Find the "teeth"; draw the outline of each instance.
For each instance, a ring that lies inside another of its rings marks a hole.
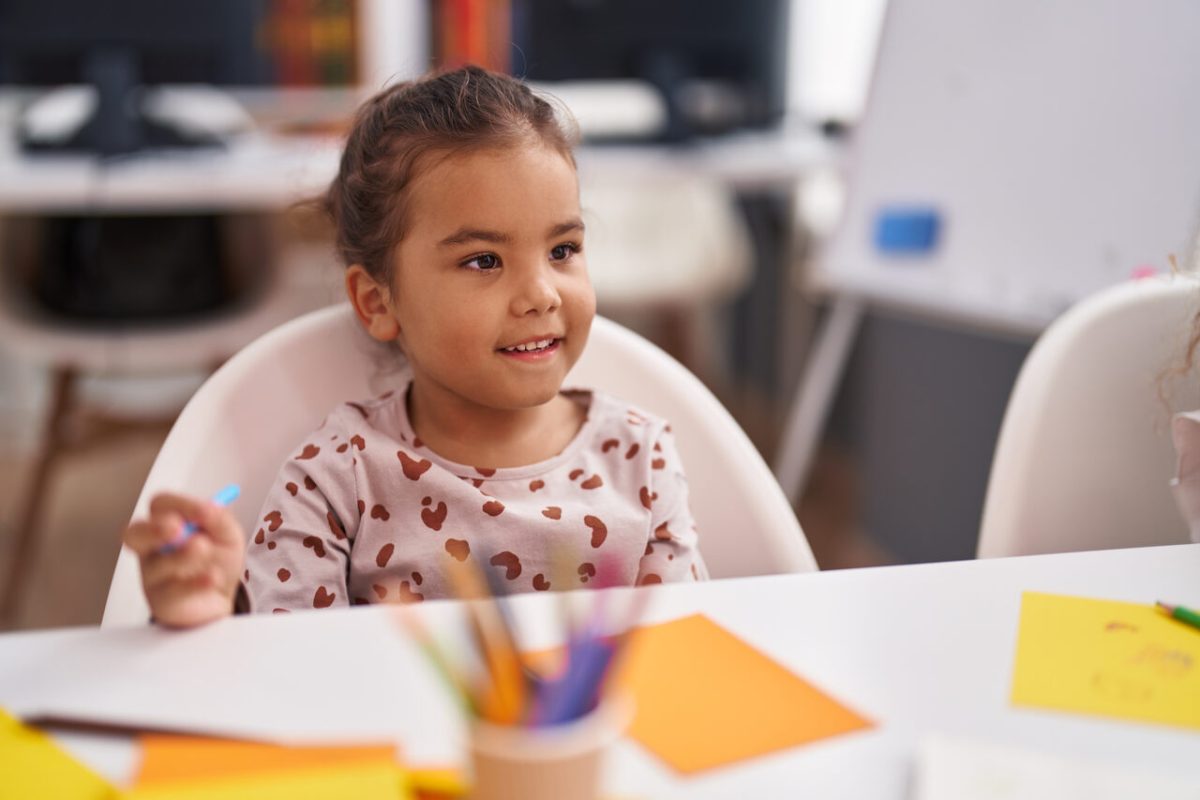
[[[547,339],[534,342],[504,348],[505,351],[512,352],[526,352],[542,350],[554,343],[555,339]]]

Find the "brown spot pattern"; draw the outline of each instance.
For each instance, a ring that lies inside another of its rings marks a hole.
[[[265,539],[265,533],[263,529],[259,528],[254,538],[254,543],[260,545],[264,543]]]
[[[522,566],[519,557],[510,551],[503,551],[493,556],[489,562],[491,565],[505,568],[506,572],[505,576],[509,581],[514,580],[521,574]]]
[[[318,558],[325,558],[326,552],[323,541],[319,538],[315,536],[307,536],[302,541],[302,545],[306,548],[311,548]]]
[[[290,579],[291,575],[290,571],[285,568],[280,568],[277,572],[277,577],[280,582],[286,582]]]
[[[584,472],[584,469],[578,468],[571,471],[568,476],[571,481],[578,479]]]
[[[578,567],[577,572],[579,574],[581,583],[587,583],[590,579],[595,577],[596,571],[595,565],[589,562],[584,562]]]
[[[639,451],[640,445],[635,441],[630,447],[625,454],[625,458],[628,460],[634,458]]]
[[[312,491],[317,489],[317,484],[311,477],[306,475],[304,479],[304,483],[306,490]]]
[[[662,584],[662,579],[659,575],[652,573],[647,573],[638,583],[638,585],[645,585]]]
[[[652,469],[656,470],[660,470],[664,468],[666,463],[665,459],[657,458],[652,460],[651,465]]]
[[[387,521],[390,517],[390,513],[382,504],[377,504],[372,507],[370,515],[372,519],[378,519],[382,521]]]
[[[654,530],[654,535],[657,540],[671,540],[675,535],[669,530],[667,522],[664,522]]]
[[[588,515],[584,517],[584,524],[592,530],[591,545],[594,548],[598,548],[605,542],[608,532],[605,523],[597,517],[592,515]]]
[[[409,581],[401,581],[399,588],[399,597],[401,602],[406,603],[412,603],[424,601],[423,595],[411,589]]]
[[[381,547],[376,556],[376,563],[379,568],[385,568],[394,552],[396,546],[392,543],[387,543]]]
[[[592,490],[600,487],[604,485],[602,478],[597,474],[593,474],[592,476],[580,484],[583,489],[588,490]]]
[[[532,584],[533,588],[538,591],[546,591],[551,588],[551,584],[542,573],[538,573],[533,577]]]
[[[331,532],[337,540],[342,540],[346,538],[346,534],[340,522],[332,510],[328,510],[326,517],[328,526]]]
[[[298,492],[298,486],[293,482],[289,482],[284,486],[291,496],[295,497]]]
[[[658,493],[651,493],[647,486],[642,486],[639,492],[639,498],[642,504],[647,510],[651,509],[653,501],[657,499]]]
[[[545,486],[544,481],[538,479],[530,482],[529,489],[531,492],[535,492],[539,490]]]
[[[263,521],[268,523],[268,530],[271,532],[275,532],[283,524],[283,519],[280,511],[272,511],[263,517]]]
[[[427,459],[414,459],[402,450],[396,453],[402,465],[402,469],[406,478],[414,481],[419,480],[422,475],[432,466],[432,462]]]
[[[387,587],[379,584],[373,584],[372,587],[378,598],[382,600],[386,598],[388,592]]]
[[[325,586],[319,586],[314,595],[313,604],[313,608],[326,608],[332,605],[336,597],[336,594],[329,592]]]
[[[607,439],[602,445],[602,452],[606,453],[610,450],[615,448],[619,446],[620,442],[616,439]]]
[[[483,511],[490,516],[496,517],[503,513],[505,509],[504,504],[497,500],[490,500],[481,507]]]
[[[542,510],[542,515],[547,518],[554,520],[558,520],[561,519],[562,511],[560,507],[551,506]]]
[[[421,512],[421,517],[424,524],[429,528],[435,531],[439,531],[447,516],[447,507],[445,503],[439,501],[437,505],[436,509],[424,508]]]
[[[321,450],[317,445],[311,444],[306,444],[301,453],[294,458],[297,460],[308,460],[317,456]]]
[[[447,539],[445,543],[445,548],[446,552],[458,561],[462,562],[469,556],[470,552],[469,542],[457,539]]]

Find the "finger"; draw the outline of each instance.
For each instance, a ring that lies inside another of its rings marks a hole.
[[[244,540],[240,526],[229,511],[216,505],[211,501],[194,497],[163,492],[152,499],[150,507],[152,517],[161,515],[178,514],[199,529],[204,531],[216,541],[241,547]]]
[[[173,512],[148,519],[136,520],[127,527],[122,537],[123,542],[142,557],[148,555],[179,539],[182,533],[184,522],[182,517]]]
[[[159,590],[165,585],[175,583],[187,584],[213,566],[214,558],[214,547],[207,537],[197,536],[191,538],[177,550],[169,553],[155,553],[144,559],[142,566],[143,583],[147,592]]]

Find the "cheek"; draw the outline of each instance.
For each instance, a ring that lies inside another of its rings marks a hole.
[[[563,302],[575,316],[582,316],[589,320],[594,316],[596,308],[596,296],[585,268],[571,277],[562,290]]]

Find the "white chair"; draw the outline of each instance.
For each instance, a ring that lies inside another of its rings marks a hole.
[[[1184,365],[1184,350],[1193,318],[1200,309],[1200,283],[1188,277],[1146,279],[1120,284],[1087,298],[1062,315],[1044,332],[1025,361],[1011,396],[999,436],[987,491],[977,555],[989,557],[1188,542],[1187,526],[1178,511],[1168,485],[1176,469],[1170,426],[1171,412],[1200,407],[1200,383],[1195,369],[1174,381],[1163,379],[1171,368]]]
[[[309,313],[264,335],[234,356],[197,391],[172,428],[149,474],[133,515],[145,515],[151,495],[163,490],[184,490],[206,496],[228,482],[240,483],[243,495],[233,508],[241,524],[249,531],[281,464],[301,437],[313,430],[338,402],[382,392],[381,355],[377,345],[364,334],[347,304]],[[595,386],[670,419],[689,478],[692,510],[700,530],[702,551],[713,577],[809,571],[817,567],[799,524],[769,469],[732,417],[696,377],[649,341],[605,318],[596,318],[585,354],[568,379],[568,385]],[[148,617],[135,555],[122,547],[111,586],[102,625],[143,623]]]

